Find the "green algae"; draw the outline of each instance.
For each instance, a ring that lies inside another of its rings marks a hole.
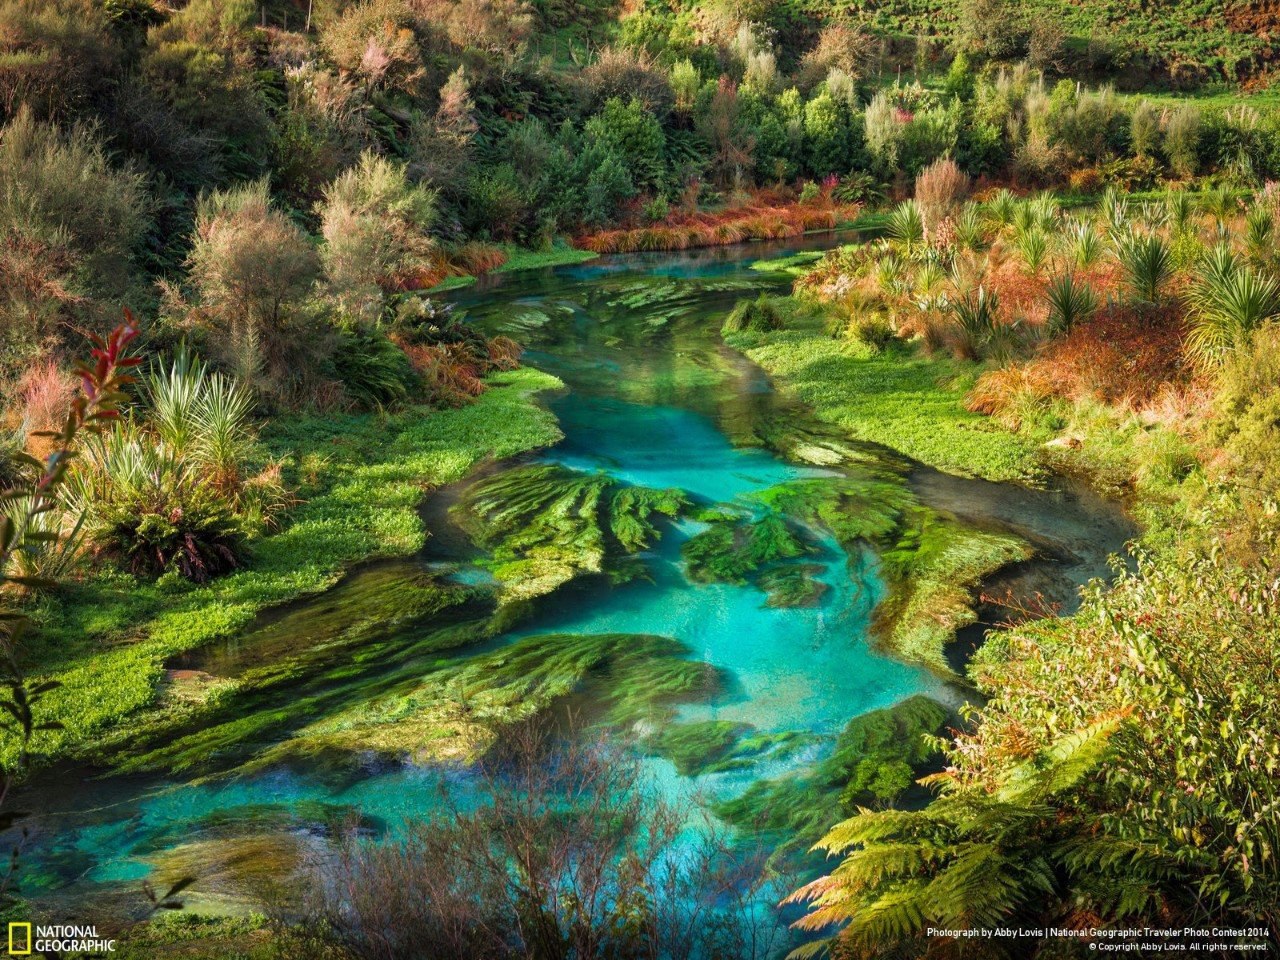
[[[803,556],[813,549],[783,517],[774,512],[768,512],[758,518],[716,523],[688,540],[681,548],[687,574],[694,582],[721,582],[745,584],[768,564]]]
[[[1014,535],[974,530],[923,509],[915,512],[915,522],[904,526],[895,545],[881,553],[882,567],[890,585],[890,595],[877,611],[878,628],[890,646],[901,655],[945,671],[950,670],[943,650],[961,628],[977,621],[973,593],[985,578],[1014,562],[1028,559],[1034,554],[1030,545]]]
[[[621,727],[662,725],[670,721],[678,704],[713,699],[723,690],[728,679],[717,668],[687,658],[689,649],[678,641],[658,636],[623,634],[533,636],[485,654],[438,666],[405,688],[385,696],[368,698],[297,731],[294,737],[268,750],[256,765],[296,760],[323,751],[372,752],[417,762],[476,759],[490,747],[504,727],[541,714],[556,703],[575,696],[591,707],[598,722]]]
[[[605,573],[611,554],[641,551],[659,536],[655,517],[676,517],[689,501],[681,491],[626,487],[604,473],[586,474],[548,463],[515,468],[472,484],[450,514],[477,544],[491,550],[491,571],[503,585],[506,599],[523,600],[546,594],[579,575]]]
[[[721,720],[706,720],[669,725],[646,737],[642,743],[646,750],[670,761],[682,776],[696,776],[739,769],[763,760],[776,759],[815,739],[813,735],[797,731],[786,731],[774,733],[759,733],[751,724]]]
[[[749,724],[720,720],[703,721],[671,725],[646,738],[644,744],[647,749],[671,761],[681,776],[696,776],[714,768],[731,754],[741,737],[752,729]]]
[[[797,564],[766,571],[759,577],[758,584],[768,595],[766,602],[768,606],[780,608],[817,606],[828,589],[827,585],[815,578],[824,570],[823,566],[811,564]]]
[[[950,715],[946,709],[927,697],[916,695],[896,705],[852,718],[838,737],[833,753],[810,771],[773,780],[757,780],[740,795],[715,805],[717,814],[734,826],[781,834],[785,849],[797,851],[818,839],[831,825],[853,813],[858,806],[881,806],[895,801],[910,785],[912,779],[938,754],[930,738],[943,734]]]
[[[451,411],[414,407],[393,415],[369,414],[299,418],[277,422],[264,432],[264,442],[289,465],[288,478],[306,500],[293,511],[287,528],[257,543],[249,568],[200,586],[165,579],[152,583],[104,570],[53,597],[35,616],[42,628],[27,639],[28,678],[60,682],[42,701],[42,719],[62,726],[37,732],[33,749],[48,760],[97,752],[103,737],[124,739],[154,725],[162,729],[171,722],[170,705],[183,717],[185,706],[157,702],[166,659],[244,630],[261,610],[331,587],[349,565],[372,558],[405,556],[421,548],[426,536],[416,511],[425,490],[458,480],[478,462],[548,445],[560,437],[553,417],[533,402],[534,393],[560,386],[559,380],[534,370],[522,369],[490,377],[491,389],[468,406]],[[0,759],[9,762],[17,745],[8,737],[0,747]]]

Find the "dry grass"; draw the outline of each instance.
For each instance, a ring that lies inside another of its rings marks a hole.
[[[774,240],[795,237],[811,231],[832,229],[842,222],[855,218],[860,210],[859,205],[843,205],[827,202],[811,205],[760,203],[772,197],[756,196],[754,202],[716,213],[677,213],[656,226],[602,231],[575,239],[576,247],[600,253],[622,253],[683,250],[692,248],[726,245],[752,240]]]

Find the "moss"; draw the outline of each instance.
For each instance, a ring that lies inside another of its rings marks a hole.
[[[491,550],[493,573],[503,585],[506,599],[523,600],[549,593],[578,575],[605,572],[610,555],[644,550],[659,534],[653,520],[657,516],[676,517],[688,501],[680,491],[626,487],[604,473],[587,474],[550,464],[540,464],[508,470],[474,484],[450,513],[475,542]]]
[[[818,839],[830,826],[852,813],[859,805],[882,805],[896,800],[920,770],[937,755],[929,738],[943,734],[949,715],[943,706],[919,694],[896,705],[853,718],[838,737],[833,753],[809,772],[775,780],[757,780],[742,795],[716,805],[716,812],[732,825],[780,834],[785,849],[797,851]],[[911,772],[905,784],[903,770]]]
[[[293,513],[288,528],[258,543],[249,568],[200,587],[169,580],[145,582],[105,571],[61,593],[36,614],[42,630],[31,639],[28,675],[62,683],[41,703],[45,719],[62,723],[64,728],[38,733],[34,748],[46,758],[83,753],[120,722],[155,703],[167,658],[245,629],[261,609],[333,586],[346,566],[370,558],[407,555],[421,547],[426,535],[416,511],[425,489],[457,480],[482,458],[505,456],[555,442],[560,437],[553,417],[530,401],[533,393],[558,386],[560,381],[534,370],[524,369],[492,377],[492,388],[471,405],[453,411],[412,408],[391,416],[375,414],[295,418],[271,424],[264,437],[275,454],[289,460],[289,478],[306,499]],[[6,742],[4,756],[9,760],[14,744]]]
[[[1000,481],[1036,479],[1043,474],[1035,444],[999,428],[983,417],[965,410],[962,402],[970,384],[968,375],[950,360],[924,358],[905,346],[879,352],[854,341],[832,339],[814,332],[791,330],[763,335],[738,335],[731,341],[770,374],[778,386],[810,406],[818,419],[837,426],[854,439],[876,443],[899,451],[914,459],[950,472]]]

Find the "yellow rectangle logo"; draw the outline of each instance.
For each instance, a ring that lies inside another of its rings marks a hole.
[[[10,922],[8,926],[8,953],[12,956],[23,956],[32,954],[32,923],[22,923]],[[15,932],[21,934],[21,940],[16,942]]]

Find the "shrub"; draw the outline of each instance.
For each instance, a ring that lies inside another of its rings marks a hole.
[[[193,464],[186,463],[168,446],[145,435],[136,425],[128,425],[85,447],[79,470],[73,476],[69,496],[74,507],[86,515],[86,538],[93,551],[121,562],[130,572],[156,576],[170,571],[199,583],[238,567],[244,555],[245,533],[230,504]]]
[[[915,199],[919,206],[927,231],[933,231],[944,218],[953,215],[969,189],[969,179],[949,157],[933,162],[918,175],[915,182]]]
[[[346,8],[342,14],[329,22],[321,32],[321,45],[331,60],[344,72],[357,77],[369,88],[389,87],[412,92],[425,75],[419,43],[415,29],[417,22],[413,12],[403,0],[364,0]]]
[[[960,9],[960,18],[958,42],[962,49],[987,59],[1000,61],[1016,59],[1027,51],[1028,33],[1026,22],[1016,6],[1004,0],[965,0]]]
[[[379,408],[400,404],[408,400],[415,380],[412,366],[405,353],[383,335],[376,332],[357,329],[343,332],[339,349],[334,353],[334,367],[347,395],[359,406],[365,408]]]
[[[953,302],[950,309],[955,335],[955,346],[957,354],[964,359],[977,360],[982,358],[988,350],[1001,336],[1001,323],[999,319],[999,299],[996,294],[987,292],[982,286],[971,292]]]
[[[1142,100],[1133,111],[1130,123],[1130,148],[1137,157],[1154,157],[1160,144],[1161,126],[1161,112],[1154,104],[1147,100]]]
[[[1193,105],[1185,105],[1170,111],[1165,125],[1164,142],[1164,150],[1172,169],[1180,176],[1187,178],[1195,176],[1200,167],[1200,144],[1202,133],[1201,115],[1199,109]]]
[[[203,195],[197,204],[195,234],[187,262],[190,278],[209,317],[221,335],[211,343],[242,382],[255,383],[267,364],[267,355],[276,352],[277,340],[289,336],[282,321],[284,314],[304,301],[319,273],[320,259],[304,233],[272,205],[266,180]]]
[[[757,332],[766,332],[781,329],[785,324],[784,318],[772,298],[762,293],[756,300],[741,300],[726,317],[721,328],[722,334],[746,331]]]
[[[435,192],[408,181],[404,167],[366,151],[358,164],[344,172],[324,190],[324,199],[318,208],[324,242],[320,256],[337,299],[347,313],[374,321],[382,311],[382,296],[385,291],[420,286],[435,246],[428,232],[435,217]]]
[[[86,292],[121,293],[131,275],[133,259],[149,223],[149,203],[143,176],[131,169],[115,167],[98,133],[86,126],[74,126],[66,131],[38,121],[24,109],[0,131],[0,235],[29,238],[64,252],[79,287]]]

